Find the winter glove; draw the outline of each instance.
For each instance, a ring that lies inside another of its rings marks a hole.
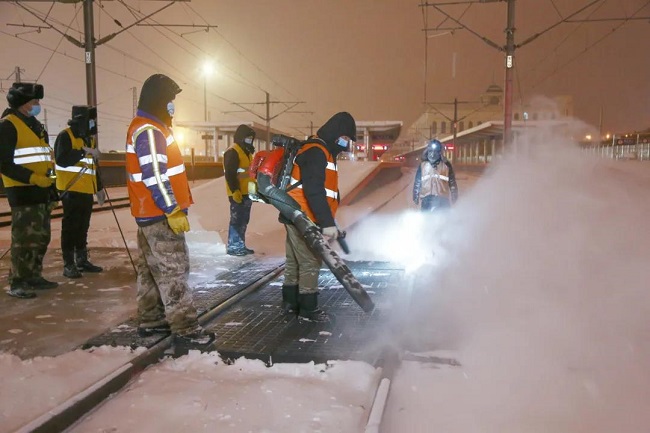
[[[190,227],[188,219],[185,213],[178,207],[176,207],[170,213],[166,214],[167,220],[170,227],[175,234],[180,234],[180,233],[189,231]]]
[[[338,228],[335,226],[331,226],[329,227],[325,227],[322,229],[322,233],[323,237],[325,237],[327,241],[332,241],[337,239],[339,232],[338,233]]]
[[[97,202],[99,206],[103,206],[105,202],[106,194],[104,189],[103,189],[96,192],[96,196]]]
[[[237,190],[233,192],[232,197],[235,202],[239,204],[241,204],[243,200],[243,198],[242,194],[240,190]]]
[[[49,177],[40,174],[34,173],[33,172],[30,176],[29,181],[30,184],[38,186],[42,188],[48,188],[52,185],[54,181]]]
[[[83,149],[86,153],[88,156],[88,154],[92,156],[95,159],[99,159],[101,153],[98,148],[93,148],[84,146]]]

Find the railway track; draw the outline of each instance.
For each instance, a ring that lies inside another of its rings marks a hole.
[[[123,389],[126,385],[135,381],[146,368],[157,363],[167,356],[176,356],[172,350],[172,337],[159,337],[154,341],[149,340],[146,350],[44,414],[17,429],[14,433],[25,433],[29,432],[46,433],[65,431],[98,407],[111,395]],[[229,314],[234,314],[241,308],[240,304],[259,304],[259,299],[264,299],[264,292],[279,293],[273,282],[284,272],[284,263],[279,261],[268,265],[262,272],[256,272],[258,265],[254,262],[250,269],[245,269],[246,265],[235,271],[242,275],[255,275],[254,279],[229,292],[207,308],[196,306],[200,313],[199,320],[202,326],[215,330],[215,324],[218,320],[230,322]],[[388,398],[392,377],[399,363],[400,355],[392,349],[384,349],[376,352],[368,362],[380,370],[380,378],[376,388],[372,406],[366,410],[367,421],[365,432],[370,433],[378,432],[386,402]],[[227,363],[230,357],[219,349],[221,355]],[[375,328],[377,321],[370,321],[367,328]],[[92,346],[101,345],[103,340],[99,338]],[[228,281],[228,279],[217,275],[217,281]],[[123,325],[119,325],[122,330],[117,335],[124,336]],[[84,344],[81,348],[87,348],[89,344]],[[263,318],[255,318],[264,323]],[[214,292],[224,292],[219,289]],[[235,280],[232,275],[228,278]],[[207,284],[215,286],[213,282]],[[220,334],[217,330],[218,340]]]
[[[100,206],[95,202],[92,213],[109,211],[112,209],[120,209],[130,206],[128,197],[122,197],[110,200],[110,206],[108,202],[104,206]],[[0,227],[7,227],[11,225],[11,211],[0,212]],[[63,209],[60,204],[52,210],[51,217],[52,219],[63,218]],[[8,204],[5,208],[9,208]]]
[[[148,367],[157,363],[172,353],[172,337],[161,337],[151,345],[140,344],[136,345],[147,347],[145,351],[139,354],[107,375],[66,400],[62,403],[14,431],[20,433],[34,432],[41,433],[62,432],[71,427],[89,413],[97,408],[111,395],[123,389],[126,385],[135,380]],[[228,296],[215,301],[198,300],[202,302],[211,302],[209,306],[199,308],[199,321],[202,326],[217,331],[217,343],[221,334],[218,329],[211,326],[226,312],[246,299],[279,277],[284,272],[284,262],[270,268],[250,282],[234,291],[221,290],[217,292],[227,292]],[[383,348],[366,361],[379,369],[380,375],[372,406],[368,408],[365,433],[378,433],[386,402],[389,394],[392,378],[402,356],[393,349]],[[110,200],[113,208],[129,207],[128,197]],[[10,225],[10,212],[0,214],[0,225]],[[272,358],[258,358],[268,363],[277,362],[290,362],[282,357],[276,356]],[[219,352],[226,361],[237,356],[219,348]],[[95,206],[93,212],[110,210],[110,205],[101,207]],[[57,218],[63,216],[59,207],[53,211],[52,217]],[[85,344],[81,348],[97,346],[101,343]],[[371,329],[378,321],[374,321],[367,326]],[[9,220],[6,224],[1,218],[9,216]],[[117,341],[111,345],[124,345]],[[343,299],[349,299],[346,293]],[[319,359],[314,362],[323,361]]]
[[[15,433],[48,433],[64,431],[104,401],[107,397],[123,388],[129,382],[138,376],[145,368],[156,363],[169,354],[172,344],[171,336],[161,338],[153,345],[137,356],[51,410],[19,428]],[[272,268],[258,279],[242,287],[233,294],[200,314],[199,321],[202,326],[209,327],[211,322],[225,310],[279,276],[284,271],[284,263]]]

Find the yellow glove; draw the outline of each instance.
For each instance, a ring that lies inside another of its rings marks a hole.
[[[190,227],[188,219],[185,213],[178,207],[177,207],[166,215],[168,223],[170,227],[175,234],[180,234],[180,233],[189,231]]]
[[[240,190],[237,190],[233,192],[232,197],[235,202],[239,204],[241,204],[243,200],[243,198],[242,194]]]
[[[39,174],[35,173],[30,174],[29,182],[30,184],[38,186],[42,188],[47,188],[51,186],[53,184],[54,180],[44,175]]]

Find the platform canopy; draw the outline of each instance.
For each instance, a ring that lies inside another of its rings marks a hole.
[[[444,144],[452,144],[457,147],[472,144],[486,140],[494,140],[501,143],[503,139],[504,122],[500,120],[495,120],[482,123],[476,126],[457,133],[455,141],[453,134],[438,139]],[[541,120],[536,121],[512,121],[512,130],[515,137],[521,134],[528,128],[562,128],[569,125],[569,121],[561,120]],[[426,141],[422,141],[422,145],[402,154],[406,156],[410,154],[422,152],[426,146]]]

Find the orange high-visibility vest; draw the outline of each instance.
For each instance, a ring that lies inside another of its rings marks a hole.
[[[146,187],[168,179],[178,206],[182,209],[188,208],[193,202],[185,169],[183,158],[178,145],[174,139],[170,128],[151,119],[138,116],[132,120],[127,135],[126,154],[127,184],[129,195],[132,215],[137,218],[148,218],[164,215],[163,211],[156,205],[150,192]],[[147,161],[153,163],[154,167],[158,166],[159,161],[166,158],[167,168],[166,173],[155,172],[153,178],[143,179],[140,162],[135,152],[135,143],[139,134],[147,134],[152,144],[151,148],[155,149],[154,140],[154,130],[162,132],[167,142],[166,155],[154,154],[146,157]],[[171,196],[165,199],[172,205]],[[162,187],[163,195],[167,195]]]
[[[327,164],[325,176],[325,182],[324,186],[327,200],[333,216],[335,216],[338,206],[339,201],[338,180],[338,173],[337,165],[333,157],[326,147],[319,143],[307,143],[297,152],[296,158],[306,151],[314,147],[320,148],[325,154],[327,158]],[[302,178],[300,168],[296,163],[294,158],[293,166],[288,194],[300,204],[302,211],[306,213],[309,218],[316,223],[315,216],[309,206],[302,187]]]

